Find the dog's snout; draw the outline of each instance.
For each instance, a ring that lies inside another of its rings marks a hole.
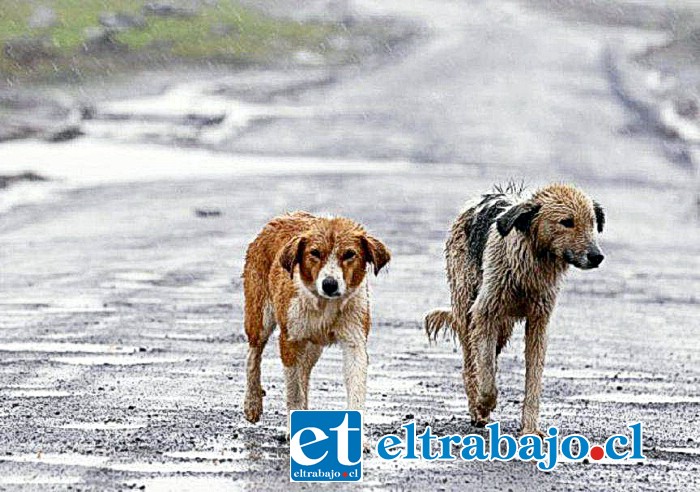
[[[592,267],[596,267],[601,264],[605,257],[599,249],[595,248],[587,253],[587,259]]]
[[[331,277],[325,277],[322,282],[322,289],[325,294],[329,296],[334,296],[339,294],[338,290],[339,286],[338,282],[335,278]]]

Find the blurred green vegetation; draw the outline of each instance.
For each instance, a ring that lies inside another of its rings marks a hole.
[[[184,60],[213,60],[225,62],[252,63],[270,62],[300,50],[321,53],[326,50],[329,37],[341,32],[342,28],[335,24],[317,22],[303,23],[283,19],[271,18],[231,0],[220,0],[210,5],[203,2],[192,17],[164,17],[145,15],[145,27],[128,29],[114,34],[113,39],[125,49],[120,53],[99,53],[99,58],[110,58],[110,63],[146,64],[151,61]],[[3,48],[0,58],[0,69],[6,76],[45,75],[47,71],[80,73],[103,67],[104,63],[95,63],[94,54],[85,52],[86,28],[99,27],[99,15],[106,12],[142,14],[144,0],[62,0],[44,1],[0,0],[0,44]],[[51,56],[25,63],[6,55],[6,42],[19,38],[44,39],[52,52]],[[28,20],[39,5],[54,9],[56,21],[52,27],[31,28]]]

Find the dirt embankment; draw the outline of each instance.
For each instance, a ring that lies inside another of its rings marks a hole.
[[[35,173],[27,171],[22,173],[9,175],[4,175],[0,174],[0,190],[1,190],[15,184],[26,181],[32,182],[41,181],[47,181],[44,177]]]
[[[582,22],[610,28],[631,28],[650,32],[650,41],[644,45],[628,45],[611,42],[605,53],[604,66],[609,75],[612,88],[626,106],[640,116],[642,123],[646,128],[659,133],[665,138],[667,155],[677,164],[690,168],[697,168],[700,163],[700,4],[686,0],[637,2],[621,0],[585,1],[563,0],[536,0],[531,4],[568,21]]]
[[[0,141],[36,137],[49,141],[62,141],[82,135],[82,123],[94,116],[94,102],[118,94],[131,96],[161,91],[174,83],[191,79],[192,74],[228,74],[246,71],[335,71],[349,66],[379,61],[397,45],[407,43],[418,31],[417,26],[395,19],[375,19],[346,8],[332,8],[312,1],[302,9],[296,9],[293,1],[272,4],[221,0],[213,2],[71,1],[56,2],[48,8],[11,0],[3,4],[3,14],[0,18]]]

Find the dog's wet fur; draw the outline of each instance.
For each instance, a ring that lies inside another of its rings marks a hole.
[[[546,346],[546,329],[555,304],[560,282],[569,265],[582,269],[597,268],[604,258],[597,242],[597,234],[603,231],[605,216],[603,208],[578,188],[563,184],[550,184],[528,195],[523,187],[511,184],[505,187],[499,187],[469,203],[453,224],[446,246],[447,276],[451,291],[452,308],[433,310],[425,316],[425,327],[428,337],[433,341],[444,327],[449,327],[462,346],[464,363],[463,376],[472,422],[479,427],[486,424],[497,400],[496,375],[497,357],[510,338],[515,323],[525,321],[526,385],[522,416],[522,434],[538,434],[539,403]]]
[[[288,411],[308,408],[309,377],[325,346],[338,343],[343,351],[343,378],[346,384],[348,409],[364,410],[368,359],[366,345],[371,325],[369,287],[366,273],[370,264],[375,275],[390,261],[390,252],[383,243],[368,233],[360,224],[343,217],[318,217],[305,212],[295,212],[272,219],[262,230],[247,250],[243,276],[245,303],[245,331],[248,339],[247,384],[243,414],[251,422],[258,422],[262,414],[264,392],[261,385],[261,363],[263,351],[274,329],[279,326],[280,354],[284,371]]]

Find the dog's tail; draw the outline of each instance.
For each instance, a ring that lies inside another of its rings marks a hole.
[[[434,309],[425,314],[424,321],[424,325],[426,333],[430,341],[437,341],[438,334],[441,330],[445,336],[449,336],[451,334],[453,339],[454,339],[456,335],[454,323],[455,320],[450,309]],[[446,331],[449,327],[451,333]]]

